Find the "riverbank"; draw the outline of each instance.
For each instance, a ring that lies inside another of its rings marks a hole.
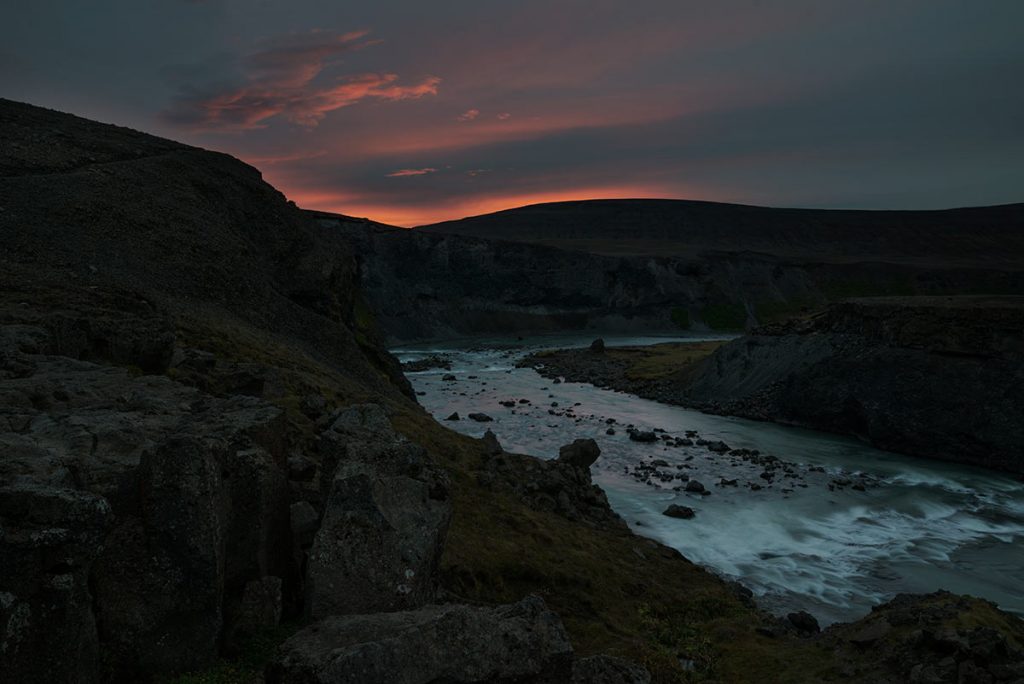
[[[608,350],[602,353],[583,348],[534,355],[521,361],[546,377],[585,382],[715,414],[739,416],[855,436],[879,448],[910,455],[973,465],[1024,475],[1024,424],[1018,418],[1024,399],[1024,297],[908,298],[853,299],[812,317],[761,328],[712,350],[695,348],[689,356],[679,348]]]

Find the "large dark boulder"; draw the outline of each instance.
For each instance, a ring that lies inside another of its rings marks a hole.
[[[582,468],[589,468],[597,459],[600,455],[600,449],[597,443],[594,439],[576,439],[573,443],[560,447],[558,461]]]
[[[572,679],[573,652],[565,630],[558,616],[547,609],[542,599],[532,595],[515,604],[489,608],[456,605],[428,606],[415,611],[329,617],[304,629],[284,643],[267,669],[267,684],[422,684],[445,682],[465,684],[478,683],[564,684]]]
[[[425,605],[435,599],[438,568],[451,515],[447,476],[431,465],[424,449],[395,434],[381,406],[364,405],[342,410],[333,421],[331,428],[322,438],[321,450],[333,450],[334,456],[324,461],[335,463],[324,505],[323,517],[308,556],[305,592],[305,612],[311,619],[334,615],[404,610]]]

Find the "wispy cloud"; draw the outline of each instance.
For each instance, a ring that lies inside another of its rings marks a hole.
[[[402,169],[386,174],[387,177],[404,177],[426,175],[426,174],[435,173],[437,169],[429,167],[424,168],[410,169]]]
[[[480,114],[480,110],[476,109],[469,109],[457,117],[457,120],[463,122],[475,120]]]
[[[243,83],[209,88],[185,88],[171,108],[162,113],[166,121],[199,131],[248,130],[266,127],[270,119],[279,116],[292,123],[309,128],[316,127],[329,112],[353,105],[367,99],[394,101],[418,98],[437,93],[440,79],[432,75],[412,84],[400,84],[398,75],[390,73],[369,73],[339,76],[328,82],[323,73],[343,55],[380,42],[365,40],[366,30],[337,35],[315,33],[292,37],[246,57],[242,63]]]

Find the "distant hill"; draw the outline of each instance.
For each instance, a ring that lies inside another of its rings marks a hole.
[[[774,208],[687,200],[619,199],[544,203],[419,227],[418,230],[542,244],[600,254],[690,257],[709,252],[756,252],[784,258],[827,263],[876,262],[912,264],[920,266],[993,267],[1015,270],[1024,269],[1024,203],[997,206],[926,211],[883,211]]]

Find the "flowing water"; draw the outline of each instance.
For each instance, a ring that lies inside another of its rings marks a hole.
[[[885,452],[841,436],[730,417],[708,415],[578,383],[554,383],[530,369],[515,369],[516,360],[537,349],[585,346],[591,338],[549,337],[520,340],[478,340],[407,347],[394,352],[404,362],[436,353],[449,355],[453,368],[408,374],[423,406],[441,421],[454,411],[464,418],[445,425],[475,437],[492,428],[506,450],[552,458],[560,446],[582,436],[596,439],[603,454],[592,467],[593,479],[605,490],[612,505],[636,533],[657,539],[720,575],[739,580],[756,593],[762,606],[777,613],[807,609],[824,624],[856,618],[900,592],[929,592],[941,588],[986,598],[1015,613],[1024,613],[1024,483],[993,472]],[[682,438],[689,429],[705,440],[722,440],[734,449],[755,449],[790,463],[793,476],[769,482],[760,477],[762,467],[728,454],[717,454],[703,447],[631,442],[624,428],[629,424]],[[703,483],[712,493],[705,496],[674,489],[686,482],[650,480],[635,467],[659,459],[668,463],[661,472],[682,473]],[[671,502],[695,509],[694,519],[682,520],[661,515]],[[608,345],[649,344],[678,338],[606,338]],[[869,484],[865,491],[827,485],[837,479],[859,480],[862,473]],[[483,412],[495,419],[488,424],[465,420],[471,412]],[[718,486],[722,480],[737,480],[738,486]],[[515,408],[499,405],[499,401],[516,400]],[[616,435],[605,434],[613,418]],[[454,382],[441,379],[451,372]],[[751,491],[749,482],[763,486]]]

